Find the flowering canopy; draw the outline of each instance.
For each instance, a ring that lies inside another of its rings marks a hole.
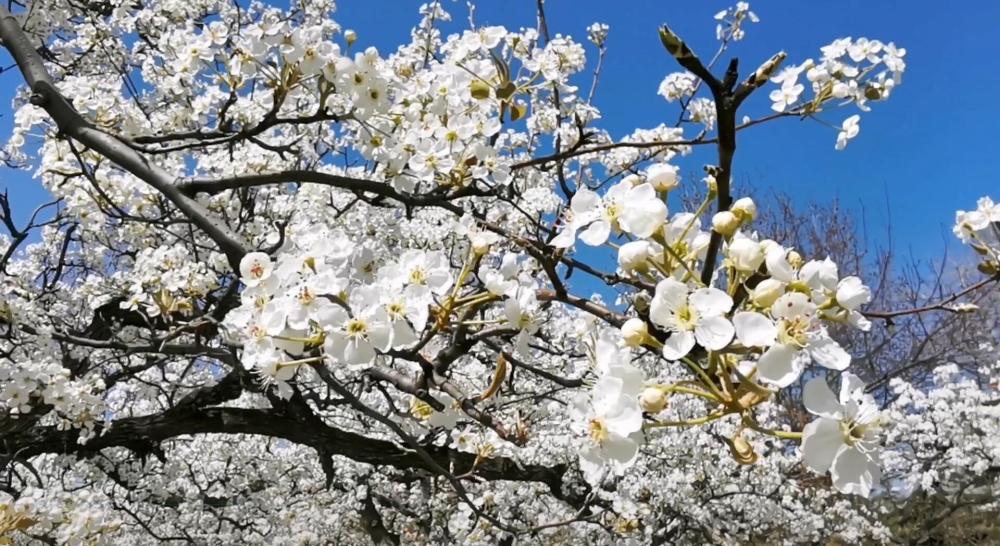
[[[887,531],[840,493],[870,497],[880,491],[884,414],[851,371],[851,355],[835,338],[835,330],[871,331],[871,290],[824,255],[809,259],[754,227],[758,209],[750,196],[734,200],[732,182],[737,135],[758,124],[787,118],[842,118],[834,142],[838,151],[859,135],[860,114],[891,95],[905,71],[905,50],[876,40],[844,38],[821,48],[819,57],[788,65],[781,51],[741,79],[734,61],[721,79],[666,25],[659,39],[683,71],[667,75],[658,93],[681,106],[680,122],[638,130],[617,141],[597,124],[601,112],[578,84],[591,47],[603,59],[611,33],[605,24],[587,28],[590,47],[546,30],[474,26],[446,37],[439,27],[451,17],[437,1],[423,6],[409,42],[387,55],[331,19],[332,0],[297,1],[289,8],[209,0],[90,4],[43,0],[11,13],[0,7],[0,36],[24,78],[3,156],[10,165],[32,167],[55,201],[21,229],[4,201],[0,376],[0,471],[5,472],[0,537],[68,543],[323,543],[555,541],[690,540],[677,521],[715,521],[704,536],[725,543],[778,523],[766,505],[738,508],[744,523],[729,525],[735,505],[677,507],[676,498],[698,499],[718,484],[734,495],[785,498],[803,533],[782,541],[813,541],[827,531],[885,539]],[[985,198],[976,212],[960,213],[956,233],[985,257],[981,270],[996,280],[1000,210]],[[716,15],[721,55],[758,19],[743,2]],[[717,147],[718,159],[699,184],[681,173],[682,156],[705,144]],[[784,400],[806,376],[801,403],[816,419],[796,431]],[[771,111],[743,119],[741,105],[761,87],[770,87]],[[617,298],[578,292],[572,274],[621,289]],[[784,477],[801,464],[832,480],[817,487]],[[688,211],[675,192],[681,185],[699,192],[700,204]],[[584,246],[616,249],[618,261],[591,258]],[[829,390],[827,376],[842,371],[840,396]]]

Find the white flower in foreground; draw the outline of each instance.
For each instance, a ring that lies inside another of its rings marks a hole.
[[[597,217],[601,199],[596,193],[585,187],[580,187],[570,200],[570,207],[563,212],[563,227],[559,234],[550,243],[557,248],[567,248],[573,245],[576,239],[577,231],[586,226],[590,225]]]
[[[587,481],[592,484],[599,482],[604,468],[609,467],[614,473],[620,473],[635,461],[638,450],[637,432],[642,429],[642,412],[638,403],[638,398],[643,382],[642,372],[630,365],[614,366],[597,380],[590,394],[581,393],[575,400],[570,410],[577,429],[589,438],[579,454],[580,467]]]
[[[982,197],[977,202],[977,210],[969,211],[960,210],[956,212],[956,221],[952,231],[962,242],[968,244],[978,238],[980,244],[995,245],[1000,244],[1000,227],[991,230],[991,225],[1000,225],[1000,204],[995,204],[991,197]]]
[[[879,465],[878,435],[881,425],[881,415],[872,396],[864,393],[864,384],[853,374],[843,373],[839,397],[835,395],[822,378],[816,378],[808,382],[804,388],[803,401],[807,410],[819,418],[806,425],[803,431],[802,451],[804,463],[811,469],[819,473],[830,471],[834,487],[841,492],[860,495],[867,498],[882,476]]]
[[[779,297],[772,306],[771,315],[778,320],[777,331],[777,343],[766,350],[757,363],[758,376],[763,381],[783,388],[794,382],[811,359],[828,369],[845,370],[850,363],[851,357],[840,345],[829,336],[816,317],[816,307],[804,293],[790,292]],[[770,339],[770,327],[758,321],[741,321],[741,339],[759,340]]]
[[[739,237],[730,242],[726,248],[727,263],[733,267],[738,271],[746,273],[751,273],[757,271],[760,266],[764,261],[765,255],[760,243],[752,239],[745,237]]]
[[[774,322],[769,318],[760,313],[754,312],[740,312],[735,314],[733,321],[737,338],[740,343],[747,347],[769,347],[775,343],[778,331]]]
[[[687,285],[676,280],[668,278],[658,283],[650,309],[650,319],[656,324],[668,330],[670,334],[663,346],[663,356],[670,360],[677,360],[687,355],[696,343],[709,350],[721,350],[733,339],[734,327],[723,315],[732,308],[733,300],[723,291],[713,288],[700,288],[690,293]]]
[[[451,287],[453,282],[448,258],[443,252],[435,251],[410,250],[403,254],[396,265],[387,267],[384,276],[390,283],[399,286],[410,285],[425,286],[433,293],[439,295],[445,295]]]
[[[342,322],[327,328],[327,335],[324,345],[325,352],[334,359],[354,367],[362,367],[370,363],[375,358],[376,350],[385,351],[392,345],[392,330],[385,306],[379,304],[373,291],[358,291],[351,297],[351,305],[354,315],[349,317],[344,315]]]
[[[240,265],[240,273],[242,282],[248,287],[256,286],[265,281],[269,278],[273,270],[273,265],[270,258],[266,253],[260,252],[247,253],[241,260]]]
[[[641,238],[648,237],[666,221],[667,209],[666,204],[656,196],[654,188],[649,184],[645,183],[633,186],[630,180],[624,180],[610,188],[602,198],[588,188],[580,188],[570,201],[570,207],[564,214],[563,229],[553,240],[551,244],[558,248],[566,248],[574,244],[578,229],[584,229],[579,235],[580,240],[591,246],[601,245],[615,232],[623,230]]]
[[[645,238],[650,236],[661,226],[665,223],[667,214],[667,205],[656,195],[656,191],[651,184],[643,183],[628,189],[622,200],[619,216],[619,222],[621,229],[640,238]]]
[[[856,114],[849,117],[843,121],[841,130],[838,135],[835,147],[838,150],[843,150],[846,146],[848,141],[856,137],[860,130],[859,125],[860,116]]]
[[[776,112],[783,112],[790,106],[796,103],[799,97],[804,90],[804,85],[798,82],[794,79],[786,79],[779,88],[770,92],[769,97],[773,104],[771,108]]]
[[[505,302],[504,312],[507,320],[512,327],[520,330],[514,341],[515,348],[519,355],[526,357],[530,356],[529,343],[530,338],[538,331],[541,323],[540,312],[537,299],[534,290],[527,289],[519,292],[516,297],[509,297]]]

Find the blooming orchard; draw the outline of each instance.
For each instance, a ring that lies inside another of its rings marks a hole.
[[[931,386],[892,381],[893,401],[866,391],[837,332],[878,329],[869,286],[825,256],[809,256],[755,228],[757,204],[732,192],[736,140],[753,126],[790,117],[823,121],[837,151],[859,136],[859,120],[901,84],[906,50],[871,38],[841,38],[804,61],[780,51],[746,74],[702,60],[666,25],[658,37],[681,71],[665,76],[658,93],[681,109],[680,118],[615,139],[599,125],[587,55],[603,58],[615,31],[597,22],[585,30],[589,44],[549,32],[541,11],[538,30],[476,26],[445,36],[451,16],[439,2],[423,5],[409,42],[387,55],[332,19],[332,0],[309,0],[282,7],[210,0],[88,4],[42,0],[0,15],[0,36],[24,79],[3,157],[10,166],[31,168],[55,200],[19,226],[4,197],[0,364],[0,535],[16,542],[266,544],[658,542],[812,542],[835,534],[850,540],[891,538],[876,508],[855,498],[887,496],[896,485],[956,480],[954,467],[910,469],[914,456],[934,449],[921,427],[948,419],[934,401],[960,390],[971,415],[989,396],[948,367]],[[955,233],[982,256],[983,289],[1000,273],[1000,208],[984,197],[976,211],[959,213]],[[937,431],[938,437],[977,437],[978,453],[955,446],[954,462],[993,477],[999,464],[995,431]],[[759,19],[743,2],[717,15],[718,60]],[[718,157],[697,181],[685,156],[696,147],[714,146]],[[740,107],[762,87],[771,111]],[[947,305],[963,313],[975,307],[957,295]],[[618,259],[596,258],[586,247],[612,249]],[[698,194],[688,208],[679,189]]]

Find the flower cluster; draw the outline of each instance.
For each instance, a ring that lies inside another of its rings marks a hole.
[[[1000,275],[1000,205],[994,203],[990,197],[983,197],[978,200],[976,210],[970,211],[961,210],[956,212],[956,218],[953,232],[963,243],[971,246],[983,258],[978,268],[984,273],[990,275]]]
[[[774,112],[808,115],[821,111],[825,105],[843,106],[853,104],[866,113],[870,108],[867,103],[887,99],[896,85],[900,84],[906,65],[904,59],[907,50],[877,40],[843,38],[821,48],[822,54],[819,60],[809,59],[797,65],[786,67],[770,79],[780,86],[769,94]],[[844,120],[839,129],[836,145],[836,150],[842,150],[859,132],[859,115],[852,115]],[[799,81],[804,72],[812,91],[812,97],[805,100],[802,95],[806,87]]]

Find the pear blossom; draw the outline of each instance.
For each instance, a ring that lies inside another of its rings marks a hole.
[[[797,82],[793,79],[786,79],[782,84],[780,88],[772,91],[769,96],[772,103],[771,109],[777,112],[783,112],[798,101],[799,97],[805,88],[803,84]]]
[[[267,280],[270,276],[273,270],[273,265],[270,256],[262,252],[252,252],[245,255],[240,262],[240,269],[241,279],[246,286],[250,287],[254,287]]]
[[[674,279],[669,278],[659,282],[656,287],[655,294],[650,306],[650,320],[670,333],[663,345],[663,356],[669,360],[677,360],[687,355],[696,343],[709,350],[720,350],[730,343],[735,332],[733,325],[724,315],[730,311],[733,305],[733,299],[725,293],[715,288],[701,288],[691,291],[687,285]]]
[[[838,150],[843,150],[846,146],[848,141],[856,137],[860,130],[859,125],[860,115],[852,115],[843,121],[840,132],[838,134],[837,140],[835,148]]]
[[[601,480],[603,469],[607,468],[618,475],[633,463],[638,453],[639,442],[638,433],[642,426],[642,414],[637,398],[642,387],[642,374],[632,366],[623,364],[611,368],[597,380],[589,394],[582,393],[574,399],[570,410],[576,429],[587,436],[588,441],[579,453],[580,467],[587,481],[595,485]]]
[[[391,347],[393,339],[393,328],[385,305],[379,305],[377,294],[372,291],[357,291],[351,295],[350,304],[353,315],[342,314],[338,322],[329,325],[325,328],[326,336],[323,349],[335,365],[342,363],[355,368],[364,367],[373,361],[378,351],[384,352]]]
[[[807,410],[818,418],[806,425],[803,431],[802,450],[804,463],[812,470],[819,473],[830,471],[834,486],[838,491],[869,497],[873,489],[878,486],[881,475],[879,463],[879,433],[882,422],[880,413],[872,396],[864,392],[864,384],[853,374],[846,372],[841,375],[841,386],[839,396],[832,392],[823,378],[814,378],[804,386],[803,401]]]
[[[829,336],[817,317],[817,307],[806,295],[799,292],[790,292],[778,297],[771,308],[771,314],[777,321],[777,343],[771,346],[762,354],[757,363],[758,378],[780,388],[789,385],[796,380],[811,360],[827,368],[835,370],[844,370],[850,363],[851,357],[840,345]],[[756,320],[742,322],[741,333],[744,339],[769,340],[772,326]]]
[[[514,297],[509,297],[505,302],[504,312],[508,323],[514,328],[519,330],[514,344],[518,354],[525,356],[530,355],[529,340],[539,329],[541,320],[537,299],[533,290],[522,290]]]

